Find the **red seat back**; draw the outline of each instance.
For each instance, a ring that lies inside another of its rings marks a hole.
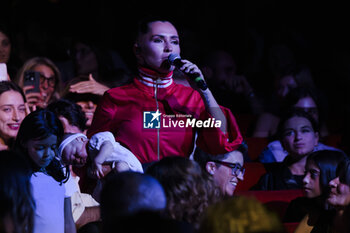
[[[243,137],[247,137],[253,129],[256,121],[257,119],[257,115],[252,114],[248,114],[240,113],[239,114],[235,114],[235,117],[240,130]]]
[[[267,146],[269,142],[267,138],[251,137],[245,138],[245,140],[247,142],[248,148],[248,154],[249,158],[253,161],[257,161],[258,159],[258,157],[266,146]]]
[[[299,222],[293,222],[291,223],[283,223],[283,224],[285,228],[287,233],[294,233],[296,229],[299,224]]]
[[[244,165],[245,170],[244,179],[244,180],[239,182],[236,188],[236,191],[244,191],[249,190],[252,186],[256,184],[262,175],[266,173],[266,172],[265,168],[263,164],[259,162],[246,162]]]
[[[324,139],[324,144],[340,149],[341,149],[342,135],[340,134],[331,134],[327,136]]]
[[[274,211],[279,215],[282,220],[284,216],[288,206],[291,201],[296,198],[304,195],[302,190],[301,189],[299,190],[280,190],[258,191],[238,191],[234,194],[238,195],[242,195],[247,196],[254,197],[270,209]]]

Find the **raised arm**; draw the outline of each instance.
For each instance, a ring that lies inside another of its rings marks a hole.
[[[227,122],[226,118],[217,102],[214,97],[211,91],[207,88],[204,90],[198,87],[197,83],[191,78],[188,79],[188,80],[192,88],[196,89],[200,94],[204,102],[206,109],[210,115],[216,119],[221,121],[221,126],[220,128],[222,132],[226,134],[227,130]],[[193,76],[193,74],[199,78],[203,80],[204,80],[204,77],[201,71],[198,67],[198,66],[187,60],[182,60],[180,61],[184,64],[179,69],[187,75],[189,76]]]

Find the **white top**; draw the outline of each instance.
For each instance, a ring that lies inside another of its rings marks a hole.
[[[64,233],[64,209],[65,187],[55,180],[52,177],[41,172],[37,172],[32,175],[30,182],[31,181],[33,197],[36,205],[35,213],[34,226],[34,233],[42,233],[46,232],[55,233]]]
[[[99,203],[90,195],[85,193],[81,193],[80,189],[79,184],[80,177],[78,176],[73,175],[71,171],[68,181],[64,183],[66,190],[66,196],[71,197],[72,211],[74,222],[78,222],[77,221],[83,213],[86,207],[99,206]]]
[[[111,132],[106,131],[104,132],[100,132],[93,135],[89,141],[89,145],[88,146],[89,150],[88,154],[94,158],[96,157],[98,152],[99,152],[101,146],[104,141],[109,141],[113,144],[114,150],[106,160],[107,162],[112,161],[122,161],[127,163],[132,171],[139,172],[143,173],[143,169],[141,163],[131,151],[124,147],[118,142],[116,142],[114,136]]]
[[[273,155],[276,162],[282,162],[287,155],[288,155],[288,152],[284,150],[284,149],[280,141],[279,140],[275,140],[268,144],[267,147],[271,152]],[[322,143],[318,143],[318,145],[314,147],[314,151],[325,150],[332,150],[339,151],[343,152],[341,150],[324,144]],[[261,159],[264,163],[264,158],[262,158]]]

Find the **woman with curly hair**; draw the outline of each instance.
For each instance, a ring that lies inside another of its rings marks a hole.
[[[287,233],[277,214],[266,207],[265,205],[254,198],[242,196],[237,196],[234,198],[226,199],[209,207],[205,212],[199,228],[198,233],[269,233]]]
[[[216,189],[211,177],[204,173],[198,163],[185,157],[172,156],[170,157],[166,157],[151,165],[146,172],[146,173],[155,177],[162,185],[165,191],[167,198],[167,203],[166,212],[170,218],[181,221],[193,224],[194,227],[197,228],[202,214],[208,206],[219,200],[219,190]]]

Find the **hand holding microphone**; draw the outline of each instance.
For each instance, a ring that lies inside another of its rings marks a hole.
[[[203,79],[200,71],[197,66],[190,62],[186,60],[182,60],[179,54],[170,54],[168,58],[168,61],[170,65],[173,65],[180,70],[187,76],[196,83],[197,87],[204,91],[205,90],[208,88],[207,85]]]

